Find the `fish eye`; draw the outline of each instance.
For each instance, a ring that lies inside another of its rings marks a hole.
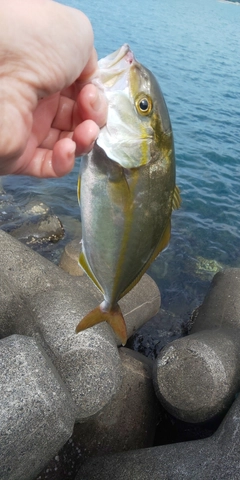
[[[149,103],[147,98],[142,99],[139,103],[139,106],[140,110],[145,112],[146,111],[147,111],[149,107]]]
[[[150,114],[152,110],[152,100],[149,96],[144,94],[140,94],[137,98],[135,102],[135,105],[138,113],[145,116]]]

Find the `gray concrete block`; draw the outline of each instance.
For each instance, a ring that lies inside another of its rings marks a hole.
[[[216,274],[212,282],[209,292],[202,305],[195,314],[195,321],[189,336],[176,340],[162,349],[155,363],[154,370],[154,383],[156,392],[159,399],[168,411],[179,419],[189,422],[197,423],[206,421],[225,413],[233,401],[236,394],[240,389],[240,352],[239,348],[240,340],[240,269],[235,268],[226,270]]]
[[[74,430],[72,439],[74,443],[82,453],[82,460],[87,457],[99,454],[116,452],[127,450],[152,446],[159,414],[159,404],[155,395],[152,383],[152,361],[140,354],[123,347],[120,350],[120,357],[122,362],[123,374],[123,381],[120,390],[111,401],[96,415],[91,419],[83,423],[76,424]]]
[[[80,469],[75,480],[160,480],[236,480],[240,478],[239,448],[240,442],[240,397],[234,403],[224,420],[217,431],[213,436],[206,439],[162,446],[120,453],[107,456],[96,457],[88,460]]]
[[[81,318],[102,301],[102,295],[87,277],[72,277],[58,267],[20,243],[0,230],[0,241],[2,253],[0,260],[0,271],[4,282],[7,277],[7,282],[4,294],[7,314],[2,316],[0,323],[0,336],[6,336],[16,333],[32,336],[38,339],[51,359],[67,386],[77,406],[77,413],[76,420],[81,421],[95,414],[105,406],[117,392],[121,384],[121,363],[115,338],[111,328],[105,322],[76,335],[75,328]],[[148,276],[144,276],[137,286],[121,302],[122,309],[131,332],[138,320],[144,321],[154,314],[159,302],[159,291],[155,284]],[[17,308],[18,302],[23,308]]]
[[[32,334],[38,330],[43,345],[67,386],[77,406],[76,421],[81,421],[93,415],[103,408],[117,392],[121,384],[122,378],[121,363],[115,341],[111,332],[107,325],[99,329],[95,328],[87,330],[78,335],[75,334],[76,321],[83,308],[84,301],[79,294],[78,288],[72,288],[66,287],[64,291],[52,290],[50,295],[37,295],[34,299],[34,325]]]
[[[92,418],[82,423],[77,423],[74,428],[72,436],[56,457],[49,462],[36,480],[61,480],[68,477],[73,479],[83,462],[90,456],[117,452],[130,449],[148,447],[152,445],[157,422],[159,418],[159,403],[156,398],[152,383],[152,361],[140,354],[125,348],[120,348],[120,356],[123,367],[123,381],[119,391],[107,406]]]
[[[52,364],[44,352],[34,339],[17,335],[0,340],[0,435],[0,479],[5,480],[32,480],[35,476],[52,457],[65,443],[71,435],[73,428],[76,413],[74,404],[66,388]]]
[[[211,419],[227,411],[240,387],[240,377],[239,373],[240,363],[240,352],[234,338],[226,332],[214,332],[209,330],[208,332],[200,332],[172,342],[162,350],[154,364],[154,382],[156,394],[163,405],[172,415],[184,421],[195,423],[200,423]],[[238,345],[240,342],[240,336],[238,336]]]
[[[91,416],[103,408],[117,392],[122,381],[121,364],[116,343],[111,330],[107,325],[103,325],[101,329],[97,328],[89,329],[81,334],[75,335],[75,329],[79,316],[83,310],[83,305],[89,305],[87,294],[83,300],[84,292],[75,285],[65,285],[65,288],[39,293],[24,302],[20,311],[16,309],[20,295],[14,295],[14,303],[7,302],[8,315],[4,317],[1,327],[1,334],[10,335],[14,333],[31,336],[37,339],[51,359],[66,385],[76,405],[76,421],[82,420]],[[12,294],[9,298],[13,301]]]
[[[228,268],[216,274],[213,279],[208,293],[203,303],[199,308],[195,316],[194,323],[191,330],[191,333],[204,330],[224,328],[232,328],[240,330],[240,268]]]
[[[137,285],[125,296],[121,299],[119,303],[126,322],[127,330],[127,334],[128,338],[134,334],[134,332],[149,320],[159,311],[161,300],[160,292],[155,282],[149,275],[145,274]],[[119,346],[121,345],[120,341],[116,337],[116,341]]]
[[[74,239],[65,246],[64,251],[60,259],[59,266],[60,267],[65,271],[71,275],[76,276],[81,276],[85,273],[81,267],[78,262],[81,248],[80,241],[80,239]]]
[[[0,337],[4,338],[10,334],[14,333],[14,325],[18,324],[19,320],[31,318],[32,314],[26,302],[16,291],[11,281],[9,281],[7,274],[4,274],[4,272],[0,272],[0,299],[1,303],[0,314]]]

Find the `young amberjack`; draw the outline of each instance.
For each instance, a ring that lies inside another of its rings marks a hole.
[[[82,251],[79,261],[82,267],[104,296],[104,301],[81,320],[76,329],[79,332],[96,324],[105,321],[109,323],[124,345],[128,339],[125,322],[119,306],[118,301],[135,286],[155,258],[167,245],[170,238],[172,210],[180,205],[179,191],[175,184],[175,162],[173,136],[169,115],[161,90],[153,74],[136,60],[128,45],[123,45],[118,51],[99,61],[99,68],[97,78],[93,79],[104,91],[109,103],[107,123],[102,129],[92,151],[82,159],[78,188],[78,196],[81,208],[82,226]]]

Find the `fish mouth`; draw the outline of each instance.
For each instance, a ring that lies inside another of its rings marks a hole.
[[[119,49],[109,55],[108,55],[100,60],[99,60],[98,64],[99,68],[112,68],[118,66],[120,61],[124,60],[128,63],[131,64],[135,59],[134,55],[132,51],[127,43],[124,43]]]
[[[109,68],[119,65],[120,61],[122,64],[122,60],[123,60],[129,64],[132,64],[135,59],[134,55],[130,48],[128,44],[124,44],[116,51],[109,55],[102,60],[106,61],[109,60],[108,67]],[[99,64],[102,61],[100,60]]]
[[[98,63],[100,78],[102,84],[104,89],[119,90],[123,90],[127,86],[128,82],[129,71],[132,64],[136,62],[134,55],[130,48],[128,44],[125,44],[116,51],[107,56],[99,61]]]

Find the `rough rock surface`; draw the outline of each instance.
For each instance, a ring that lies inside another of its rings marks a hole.
[[[7,210],[0,220],[1,229],[5,231],[24,243],[28,245],[40,244],[46,242],[51,242],[55,243],[63,237],[64,231],[63,225],[59,219],[48,206],[43,203],[39,203],[37,204],[31,201],[24,208],[20,208],[15,204],[13,209],[5,208]]]

